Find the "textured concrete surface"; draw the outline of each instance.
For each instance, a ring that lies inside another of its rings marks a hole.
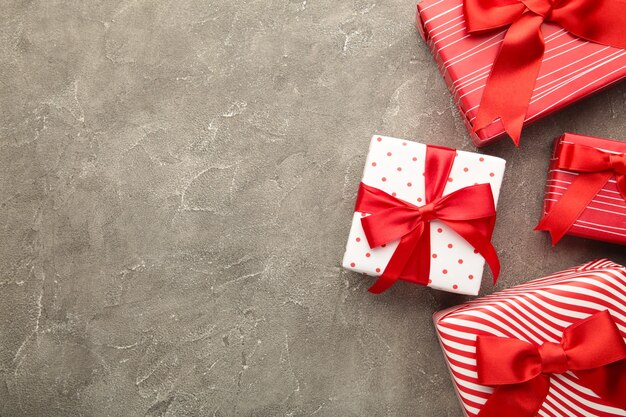
[[[430,314],[465,298],[401,283],[380,297],[366,292],[370,280],[339,268],[369,137],[375,132],[473,150],[435,64],[413,28],[414,1],[346,0],[168,1],[132,0],[88,1],[52,0],[3,0],[0,23],[0,416],[461,416],[435,337]],[[495,238],[504,267],[498,289],[603,255],[626,263],[624,248],[572,238],[551,249],[546,235],[531,231],[538,219],[552,138],[566,130],[622,139],[626,130],[626,88],[623,84],[528,128],[519,151],[506,141],[481,151],[508,159]],[[494,291],[487,274],[482,293]]]

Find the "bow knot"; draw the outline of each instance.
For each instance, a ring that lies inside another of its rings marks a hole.
[[[617,174],[626,175],[626,154],[610,154],[609,157],[609,163],[612,170]]]
[[[561,343],[546,342],[538,348],[539,355],[541,359],[542,373],[549,374],[560,374],[565,373],[568,369],[568,358]]]
[[[432,202],[427,204],[426,204],[417,208],[418,211],[421,217],[421,220],[425,222],[429,222],[436,219],[437,217],[436,213],[435,204],[437,202]]]
[[[549,0],[520,0],[525,5],[527,9],[538,15],[543,17],[544,21],[548,21],[551,19],[552,13],[554,6],[554,2]]]

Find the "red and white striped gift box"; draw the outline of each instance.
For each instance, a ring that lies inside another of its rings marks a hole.
[[[616,179],[612,178],[593,199],[566,234],[581,237],[605,241],[613,243],[626,244],[626,202],[616,187]],[[547,181],[544,200],[544,217],[561,198],[578,174],[574,172],[557,169],[556,165],[558,161],[557,156],[561,146],[566,143],[583,145],[613,153],[626,153],[626,143],[612,140],[566,133],[555,141],[553,156],[551,160]]]
[[[470,133],[476,116],[487,78],[504,38],[505,30],[478,36],[467,34],[463,10],[463,0],[423,0],[417,7],[417,27],[429,46],[435,58]],[[543,117],[618,81],[626,76],[626,51],[583,40],[570,34],[558,25],[544,23],[542,28],[546,46],[541,68],[525,121],[525,125]],[[476,146],[483,146],[501,138],[505,132],[499,120],[471,135]]]
[[[489,335],[518,339],[537,345],[547,342],[560,342],[564,328],[597,312],[608,310],[626,340],[626,271],[624,267],[607,260],[598,260],[505,290],[434,314],[436,330],[465,415],[471,417],[476,416],[493,391],[491,387],[480,385],[477,380],[476,359],[476,339],[478,335]],[[569,373],[551,375],[549,393],[538,414],[543,417],[561,417],[626,416],[626,411],[611,406],[588,389],[578,384],[575,375]]]

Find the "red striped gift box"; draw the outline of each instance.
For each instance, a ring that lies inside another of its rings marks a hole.
[[[608,310],[625,340],[626,338],[626,270],[621,266],[606,260],[598,260],[533,281],[436,313],[434,319],[441,346],[465,415],[469,417],[475,417],[492,393],[494,388],[478,384],[476,362],[476,339],[478,335],[490,335],[522,340],[538,346],[546,342],[559,343],[565,328],[598,312]],[[568,373],[551,375],[549,392],[538,413],[542,417],[591,417],[626,416],[626,410],[615,408],[578,383],[574,374]]]
[[[592,200],[566,234],[580,237],[606,241],[613,243],[626,244],[626,202],[617,188],[616,179],[612,178],[608,182]],[[557,169],[556,165],[558,161],[557,156],[562,144],[578,144],[617,154],[626,152],[626,143],[612,140],[567,133],[556,140],[548,174],[544,200],[544,216],[551,211],[555,204],[562,198],[564,193],[579,174],[564,170]]]
[[[430,48],[467,127],[471,133],[488,75],[504,38],[505,30],[478,36],[466,34],[462,0],[423,0],[417,7],[417,27]],[[626,51],[586,41],[571,35],[558,25],[544,23],[543,30],[546,47],[541,68],[525,121],[525,125],[543,117],[618,81],[626,76]],[[504,129],[499,120],[471,135],[476,146],[482,146],[500,139],[504,134]]]

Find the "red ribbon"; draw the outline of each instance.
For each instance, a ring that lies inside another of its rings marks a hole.
[[[473,246],[484,258],[492,270],[495,282],[499,273],[500,266],[496,251],[490,242],[495,222],[496,211],[490,184],[480,184],[460,189],[446,196],[442,197],[456,154],[456,150],[435,146],[427,146],[425,166],[425,206],[416,206],[392,196],[381,190],[361,183],[358,194],[355,211],[372,214],[361,219],[362,224],[369,246],[373,248],[398,240],[399,244],[387,266],[378,280],[368,291],[375,293],[380,293],[388,289],[400,278],[424,285],[428,284],[430,272],[430,258],[431,254],[430,233],[427,227],[430,221],[437,219],[451,228]]]
[[[557,169],[577,172],[578,174],[561,198],[534,229],[550,231],[553,246],[559,241],[573,225],[593,199],[614,175],[617,180],[617,187],[624,199],[626,199],[626,155],[609,153],[592,147],[578,144],[562,143],[558,155]]]
[[[619,48],[626,49],[626,2],[621,0],[464,0],[464,13],[469,33],[475,34],[499,29],[510,25],[505,37],[500,51],[492,67],[473,128],[474,132],[486,127],[498,118],[517,146],[519,146],[521,132],[544,54],[545,46],[541,28],[543,22],[555,22],[574,35],[593,42]]]
[[[619,330],[608,311],[602,311],[576,323],[565,329],[560,343],[547,342],[538,347],[523,341],[492,336],[478,336],[476,349],[478,381],[481,385],[495,386],[495,390],[479,412],[478,417],[535,417],[547,396],[550,384],[550,374],[561,374],[571,370],[578,379],[577,383],[591,390],[606,401],[615,406],[626,410],[626,345]]]

